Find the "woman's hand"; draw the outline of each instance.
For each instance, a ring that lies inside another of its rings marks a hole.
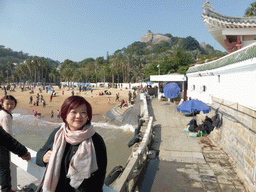
[[[31,155],[29,151],[28,154],[27,152],[24,156],[20,157],[24,160],[29,161],[31,159]]]
[[[50,157],[52,153],[52,151],[50,150],[48,150],[43,157],[43,162],[45,163],[49,163]]]

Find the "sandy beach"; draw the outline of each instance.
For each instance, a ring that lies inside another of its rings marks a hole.
[[[55,86],[52,88],[56,91],[56,96],[52,98],[52,102],[50,102],[50,94],[46,93],[46,90],[42,90],[42,93],[39,92],[39,87],[36,87],[33,94],[30,94],[29,90],[21,92],[21,89],[16,87],[14,92],[7,91],[7,95],[12,95],[16,98],[18,103],[15,110],[24,110],[29,111],[26,113],[32,114],[32,111],[35,110],[39,113],[46,119],[50,119],[51,111],[53,110],[55,118],[57,114],[57,110],[60,110],[62,104],[65,99],[72,95],[71,93],[72,89],[64,88],[59,89],[59,87]],[[115,102],[116,94],[119,93],[119,100],[128,100],[128,95],[129,89],[114,89],[94,88],[92,93],[89,91],[79,92],[78,88],[74,88],[75,95],[83,96],[92,106],[93,114],[93,118],[97,118],[97,116],[102,116],[114,106],[120,104],[120,102]],[[36,96],[38,92],[41,99],[41,94],[45,100],[46,105],[44,108],[40,98],[39,106],[34,106],[33,104],[29,104],[30,99],[29,99],[31,95],[33,96],[33,102],[36,101]],[[111,92],[111,95],[103,95],[99,96],[99,92],[104,92],[105,89]],[[0,91],[1,99],[4,95],[4,92],[3,90]],[[110,102],[108,102],[108,97],[110,98]],[[64,91],[64,95],[62,95],[62,91]]]

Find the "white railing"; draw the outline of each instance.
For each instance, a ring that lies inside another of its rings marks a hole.
[[[140,96],[140,100],[144,101],[143,102],[143,105],[141,107],[141,116],[142,116],[144,120],[148,120],[149,116],[148,114],[148,110],[146,96],[144,93],[141,93]]]
[[[13,190],[17,190],[17,167],[18,167],[25,171],[39,180],[41,180],[43,176],[45,169],[44,167],[41,167],[36,164],[36,154],[37,152],[31,149],[27,148],[28,150],[31,154],[31,160],[29,161],[28,162],[23,160],[15,154],[11,153],[11,163],[13,164],[12,167],[12,176],[11,174],[12,182],[12,188]],[[103,188],[103,192],[115,192],[115,191],[107,186],[104,185]],[[23,187],[22,185],[21,187]]]
[[[11,179],[12,177],[12,188],[15,190],[17,190],[17,169],[16,171],[17,167],[18,167],[25,171],[31,175],[35,177],[40,181],[43,176],[45,169],[46,168],[36,165],[36,154],[37,152],[31,149],[27,148],[28,150],[31,154],[31,160],[27,162],[28,161],[23,160],[15,154],[11,153],[11,163],[14,164],[10,166],[12,166]]]

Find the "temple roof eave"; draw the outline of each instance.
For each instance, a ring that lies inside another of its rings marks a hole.
[[[232,17],[223,15],[216,12],[211,9],[206,9],[202,15],[202,16],[206,16],[208,17],[217,19],[219,21],[226,22],[228,24],[245,24],[243,25],[247,24],[252,25],[253,23],[256,27],[256,17]]]
[[[254,43],[237,51],[231,53],[217,60],[191,67],[188,69],[187,74],[212,70],[220,68],[226,66],[241,62],[249,59],[256,58],[256,43]],[[254,65],[255,67],[255,64]]]

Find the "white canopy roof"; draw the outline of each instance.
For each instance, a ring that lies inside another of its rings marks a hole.
[[[187,80],[186,75],[180,74],[168,74],[166,75],[151,75],[150,77],[150,81],[164,81],[166,82],[171,81],[182,82]]]

